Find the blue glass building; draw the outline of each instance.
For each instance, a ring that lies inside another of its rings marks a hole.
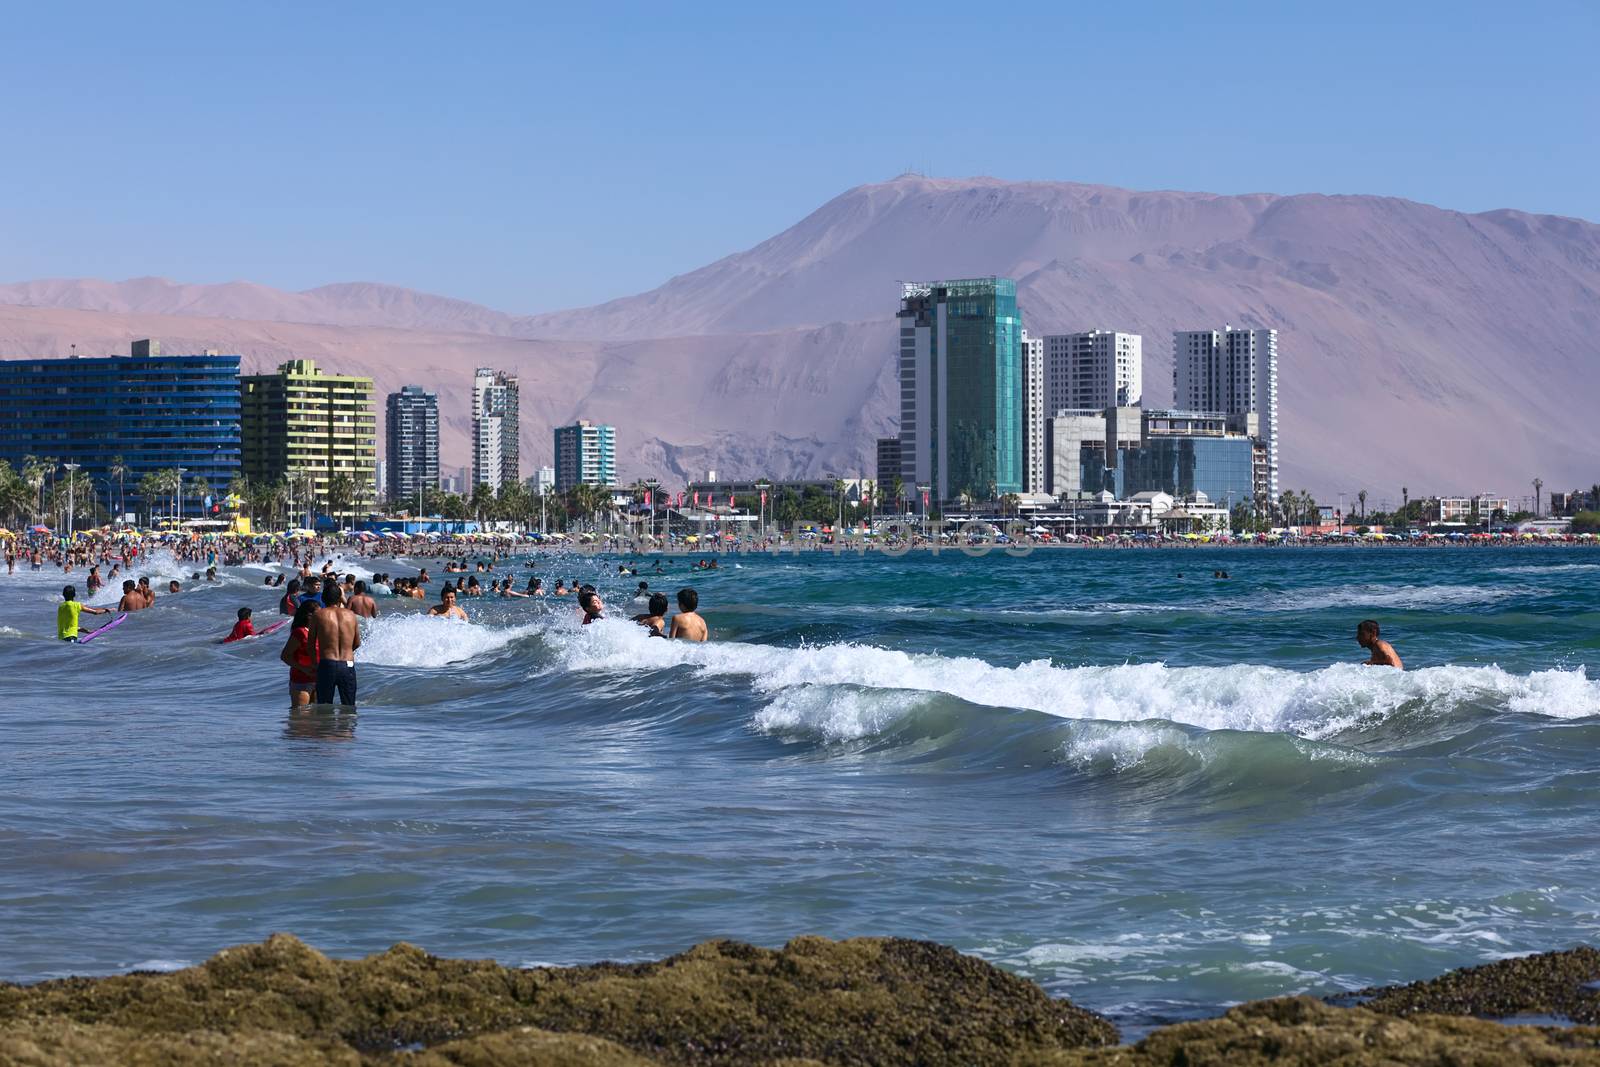
[[[986,500],[1024,489],[1024,375],[1021,314],[1017,305],[1015,283],[1011,279],[993,277],[903,284],[900,311],[901,430],[900,435],[902,478],[907,484],[926,486],[939,501]]]
[[[1123,445],[1116,450],[1113,466],[1107,466],[1104,449],[1082,449],[1082,483],[1088,492],[1108,491],[1124,501],[1141,492],[1165,492],[1180,500],[1193,499],[1200,492],[1213,504],[1230,505],[1248,502],[1252,499],[1254,449],[1251,439],[1240,436],[1212,437],[1171,436],[1149,438],[1138,446]]]
[[[125,498],[127,511],[144,510],[137,486],[146,473],[185,467],[184,513],[192,518],[203,514],[203,498],[188,488],[203,480],[214,495],[224,493],[241,471],[239,356],[214,354],[176,356],[160,354],[159,344],[140,340],[129,357],[0,360],[0,457],[20,469],[28,457],[80,464],[83,473],[94,480],[96,496],[105,505],[120,505]],[[127,469],[119,481],[110,470],[119,455]]]

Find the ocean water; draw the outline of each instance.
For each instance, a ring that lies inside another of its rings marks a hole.
[[[655,958],[716,936],[776,945],[799,933],[927,937],[979,955],[1115,1018],[1132,1032],[1255,997],[1413,979],[1463,965],[1595,939],[1600,928],[1600,687],[1590,668],[1600,649],[1600,553],[1583,549],[1043,550],[1025,558],[745,556],[702,574],[673,558],[652,586],[696,585],[716,640],[702,647],[650,639],[624,620],[577,627],[571,601],[467,600],[472,624],[438,622],[392,600],[363,639],[359,714],[289,713],[277,638],[219,646],[241,604],[270,620],[277,594],[260,588],[264,567],[225,571],[221,583],[166,597],[98,642],[77,648],[52,639],[59,573],[0,575],[0,979],[185,966],[225,946],[288,930],[331,954],[364,955],[405,939],[436,953],[526,964]],[[596,580],[619,615],[635,580],[615,578],[616,560],[533,557],[513,573]],[[1375,616],[1408,664],[1406,673],[1360,667],[1353,629]],[[155,560],[156,584],[193,568]]]

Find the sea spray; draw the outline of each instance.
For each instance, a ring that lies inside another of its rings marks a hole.
[[[1374,724],[1400,711],[1435,718],[1466,710],[1486,712],[1499,708],[1562,719],[1600,714],[1600,688],[1581,668],[1514,675],[1495,667],[1447,666],[1402,672],[1343,663],[1307,673],[1246,663],[1233,667],[1169,667],[1162,663],[1067,667],[1043,658],[1005,667],[974,658],[905,652],[849,642],[783,647],[732,642],[695,644],[649,639],[640,628],[611,621],[587,627],[552,625],[546,635],[566,669],[629,671],[689,667],[705,678],[748,677],[755,691],[784,698],[767,706],[757,724],[767,728],[810,714],[828,719],[823,734],[863,737],[904,712],[904,692],[947,694],[976,705],[1033,710],[1061,718],[1118,721],[1162,720],[1208,729],[1285,733],[1315,739],[1331,737],[1349,728]],[[820,686],[847,686],[895,694],[893,705],[855,695],[843,704],[830,695],[813,698],[808,706],[793,694]]]

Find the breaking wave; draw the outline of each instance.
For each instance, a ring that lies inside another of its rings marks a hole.
[[[384,616],[363,626],[359,660],[373,665],[418,668],[440,668],[471,662],[498,651],[540,629],[536,622],[510,627],[495,627],[419,615]]]
[[[1373,727],[1395,716],[1434,721],[1462,712],[1530,714],[1562,719],[1600,715],[1600,686],[1582,668],[1515,675],[1496,667],[1442,666],[1401,673],[1346,663],[1308,672],[1248,664],[1226,667],[1169,667],[1161,663],[1069,667],[1041,659],[1004,667],[973,658],[910,653],[849,643],[784,647],[731,642],[697,645],[648,639],[636,627],[604,622],[587,628],[554,627],[543,635],[561,667],[571,671],[636,671],[688,668],[704,678],[743,678],[767,701],[752,717],[760,731],[810,735],[822,741],[846,741],[879,735],[925,707],[930,697],[950,697],[980,707],[1028,710],[1071,721],[1148,724],[1137,732],[1080,739],[1081,757],[1135,760],[1162,744],[1180,744],[1178,727],[1279,734],[1314,742]]]

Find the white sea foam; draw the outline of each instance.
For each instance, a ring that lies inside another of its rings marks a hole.
[[[1125,770],[1141,765],[1152,752],[1164,748],[1180,749],[1189,754],[1205,758],[1204,751],[1193,744],[1191,738],[1181,730],[1156,723],[1143,722],[1127,724],[1109,724],[1087,723],[1077,729],[1063,747],[1063,754],[1069,762],[1085,766],[1110,764],[1114,770]]]
[[[1455,585],[1440,584],[1421,586],[1366,584],[1320,587],[1289,591],[1240,603],[1239,610],[1256,611],[1310,611],[1336,607],[1387,607],[1417,609],[1458,606],[1493,602],[1522,594],[1525,590],[1504,586]]]
[[[865,692],[826,686],[809,686],[781,692],[755,715],[754,724],[761,731],[778,735],[799,734],[836,742],[854,740],[882,733],[900,719],[926,702],[926,694],[911,692]]]
[[[1346,664],[1304,673],[1258,665],[1170,668],[1161,663],[1060,668],[1044,658],[1005,668],[974,658],[909,653],[856,644],[809,645],[796,648],[729,642],[694,644],[647,639],[640,628],[612,620],[587,627],[553,626],[546,635],[562,666],[570,670],[629,671],[689,667],[705,677],[748,677],[754,689],[773,698],[767,709],[771,720],[796,724],[806,716],[793,693],[827,685],[889,691],[901,702],[905,691],[946,694],[977,705],[1029,709],[1064,718],[1124,722],[1161,720],[1204,728],[1289,733],[1312,739],[1326,738],[1359,723],[1374,722],[1404,707],[1441,715],[1466,704],[1564,718],[1600,715],[1600,686],[1581,669],[1514,675],[1495,667],[1445,666],[1401,673]],[[806,704],[824,734],[862,736],[881,728],[880,703],[866,698],[840,702],[835,689]],[[1107,745],[1128,744],[1124,739],[1107,739]]]
[[[1521,575],[1530,574],[1537,575],[1600,571],[1600,564],[1586,563],[1572,563],[1543,566],[1537,565],[1519,565],[1494,568],[1493,573],[1504,575]]]
[[[364,625],[358,660],[375,665],[425,668],[445,667],[475,660],[537,630],[539,624],[531,623],[505,628],[418,615],[386,616]]]
[[[189,961],[164,959],[151,959],[130,964],[122,969],[129,971],[144,971],[169,973],[185,969],[194,965]]]

